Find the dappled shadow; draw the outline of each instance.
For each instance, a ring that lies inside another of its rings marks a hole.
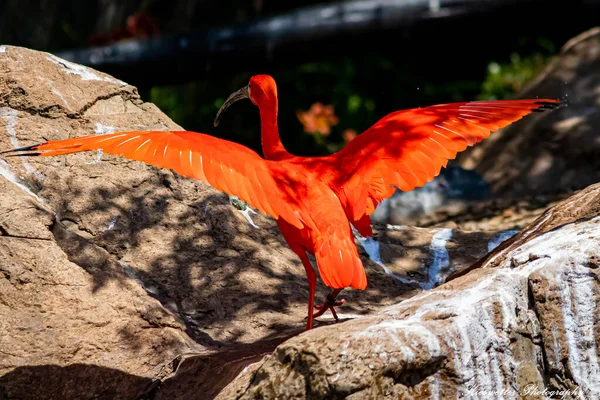
[[[300,329],[284,335],[273,335],[264,339],[259,342],[250,344],[231,344],[227,348],[215,353],[185,356],[175,360],[176,366],[173,375],[164,380],[156,389],[154,400],[164,400],[176,398],[181,399],[212,399],[244,369],[249,365],[258,362],[265,356],[269,354],[279,345],[291,337],[301,333]]]
[[[71,194],[75,196],[87,196],[85,209],[75,214],[69,210],[67,199],[56,211],[64,219],[76,221],[80,229],[90,233],[90,237],[84,238],[78,235],[72,235],[66,239],[55,233],[57,240],[72,260],[92,274],[95,289],[104,286],[109,279],[126,279],[128,275],[141,283],[149,295],[157,299],[186,325],[188,334],[198,342],[208,346],[220,346],[222,342],[213,340],[202,330],[213,323],[225,323],[235,318],[238,310],[249,306],[255,310],[285,311],[290,299],[294,302],[302,302],[302,292],[288,290],[289,297],[264,295],[261,279],[265,278],[299,284],[300,276],[269,268],[270,260],[266,254],[258,254],[261,245],[268,240],[271,252],[286,244],[265,228],[255,233],[248,229],[242,233],[238,227],[245,223],[235,216],[235,209],[230,206],[226,197],[209,192],[197,200],[188,198],[177,200],[178,195],[170,190],[164,193],[140,194],[128,187],[115,188],[95,187],[87,194],[71,185]],[[126,274],[110,273],[96,270],[97,262],[84,248],[91,245],[98,252],[111,256],[110,268],[124,270]],[[113,228],[104,230],[89,226],[91,215],[100,215],[107,227],[116,215],[118,220]],[[248,268],[256,277],[256,285],[241,277]],[[240,333],[230,332],[228,341],[233,343]]]
[[[92,278],[94,292],[113,282],[122,283],[132,277],[185,326],[185,332],[197,343],[215,352],[183,358],[176,373],[157,387],[152,396],[172,398],[174,393],[194,398],[193,394],[214,395],[247,365],[273,350],[278,344],[304,331],[308,289],[304,269],[296,255],[290,251],[272,219],[261,216],[254,218],[260,229],[252,228],[229,202],[227,196],[206,188],[203,184],[175,176],[169,176],[168,184],[164,184],[163,172],[150,171],[140,185],[128,185],[126,180],[115,179],[109,184],[99,182],[86,186],[86,180],[67,176],[69,192],[61,196],[56,208],[58,219],[52,230],[57,241],[71,260],[87,271]],[[342,322],[392,304],[409,295],[414,289],[391,279],[364,257],[369,283],[367,292],[351,290],[342,293],[349,303],[339,309]],[[135,351],[141,345],[133,325],[119,332],[120,341]],[[328,289],[320,283],[316,301],[322,300]],[[325,318],[315,326],[330,325],[332,320]],[[47,192],[57,190],[48,184]],[[153,319],[143,316],[152,325]]]
[[[41,400],[70,399],[74,400],[81,399],[121,399],[125,400],[142,399],[144,394],[150,392],[154,386],[153,379],[134,375],[115,369],[86,364],[73,364],[66,366],[48,365],[26,366],[19,367],[0,377],[0,399],[32,399]]]
[[[59,179],[63,186],[51,182],[41,191],[48,194],[59,217],[53,232],[57,241],[73,261],[91,273],[96,292],[109,282],[132,278],[184,324],[188,335],[202,345],[213,348],[240,341],[256,341],[273,331],[296,328],[306,313],[307,285],[299,260],[288,248],[272,222],[261,218],[262,229],[254,230],[238,216],[225,197],[206,190],[204,186],[164,171],[140,169],[122,160],[110,158],[93,166],[89,162],[73,165]],[[274,201],[307,214],[315,212],[307,208],[305,200],[316,181],[301,173],[309,171],[320,177],[342,166],[343,172],[334,184],[341,185],[354,174],[361,175],[366,166],[381,173],[387,183],[406,189],[422,186],[438,172],[444,160],[434,154],[440,149],[450,156],[481,138],[482,132],[469,133],[474,123],[486,127],[488,119],[465,115],[456,104],[389,114],[334,157],[319,157],[279,163],[274,174],[274,183],[281,198]],[[352,313],[362,314],[405,297],[413,289],[380,273],[378,269],[370,268],[368,293],[346,291],[345,296],[350,300],[345,309]],[[230,165],[207,164],[205,172],[223,187],[232,184],[227,176]],[[512,111],[505,111],[504,116],[506,124],[513,118]],[[318,199],[311,198],[310,207],[319,207]],[[260,202],[273,193],[258,193]],[[123,338],[136,338],[124,332]],[[326,291],[320,286],[320,297]],[[119,168],[107,168],[111,163]]]
[[[110,282],[136,279],[149,295],[156,299],[184,325],[186,333],[198,343],[208,348],[221,349],[237,342],[257,343],[279,334],[290,336],[304,330],[308,290],[304,270],[297,256],[291,252],[271,219],[259,216],[255,219],[261,228],[253,229],[229,203],[227,196],[209,190],[202,184],[162,171],[153,170],[133,184],[115,177],[110,184],[99,181],[90,182],[77,169],[71,169],[76,176],[66,177],[68,192],[61,195],[55,208],[59,218],[53,229],[56,240],[72,260],[91,274],[95,292]],[[394,280],[384,273],[363,254],[369,285],[366,292],[351,290],[344,291],[341,296],[349,301],[339,311],[343,320],[366,314],[407,297],[416,289]],[[124,330],[119,336],[133,348],[137,346],[135,333]],[[320,303],[329,289],[320,283],[316,301]],[[49,184],[42,194],[60,191]],[[325,318],[321,324],[329,323]]]

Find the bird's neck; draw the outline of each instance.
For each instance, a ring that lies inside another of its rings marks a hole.
[[[291,157],[291,154],[287,152],[282,143],[279,136],[277,118],[277,103],[264,107],[260,107],[261,129],[261,135],[263,155],[266,160],[282,160]]]

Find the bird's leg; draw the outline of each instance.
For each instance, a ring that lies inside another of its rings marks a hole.
[[[309,330],[313,328],[313,318],[314,301],[316,285],[316,274],[307,256],[305,251],[301,251],[296,253],[298,254],[306,271],[307,278],[309,286],[309,296],[308,313],[306,330]]]
[[[306,254],[305,250],[301,248],[297,248],[290,246],[294,252],[298,255],[305,269],[309,286],[309,297],[307,323],[306,330],[309,330],[313,328],[313,322],[314,318],[322,316],[329,308],[337,322],[338,318],[334,306],[342,306],[345,302],[345,298],[337,302],[335,299],[342,289],[335,289],[326,296],[326,301],[320,306],[315,306],[314,301],[316,286],[316,273],[311,263]],[[319,310],[314,314],[314,309]]]
[[[329,309],[332,313],[336,321],[340,320],[339,319],[336,312],[334,308],[336,306],[340,306],[344,304],[346,300],[344,299],[337,301],[334,299],[338,296],[342,289],[335,289],[326,296],[326,301],[322,305],[314,307],[319,311],[312,317],[316,318],[322,315]]]

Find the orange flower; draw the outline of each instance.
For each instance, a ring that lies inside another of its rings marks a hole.
[[[342,134],[343,138],[347,143],[354,139],[354,138],[358,136],[357,132],[353,129],[345,129]]]
[[[317,133],[327,137],[331,132],[331,127],[337,125],[339,121],[334,112],[334,107],[331,105],[324,105],[318,102],[313,104],[308,111],[297,111],[297,117],[304,127],[304,132],[309,133]]]

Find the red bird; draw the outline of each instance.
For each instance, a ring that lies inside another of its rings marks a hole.
[[[490,133],[515,121],[532,112],[556,108],[560,101],[547,99],[462,102],[394,112],[388,115],[350,142],[339,152],[325,157],[298,157],[287,152],[279,137],[277,120],[278,100],[276,84],[272,77],[265,75],[251,77],[248,85],[230,96],[218,112],[214,122],[216,127],[223,112],[235,101],[248,97],[260,111],[263,158],[253,151],[239,144],[204,134],[186,131],[122,132],[47,142],[5,152],[23,156],[54,156],[100,149],[107,153],[171,169],[181,175],[200,180],[243,201],[276,219],[281,232],[292,250],[299,256],[305,268],[309,285],[309,294],[307,330],[312,328],[314,319],[330,309],[337,320],[334,307],[344,303],[335,298],[344,287],[364,290],[367,285],[366,275],[354,241],[351,224],[364,236],[372,236],[370,216],[382,200],[392,195],[397,187],[404,192],[422,186],[439,174],[440,170],[461,151],[488,137]],[[322,281],[333,289],[322,306],[314,306],[316,274],[306,254],[314,254]]]

